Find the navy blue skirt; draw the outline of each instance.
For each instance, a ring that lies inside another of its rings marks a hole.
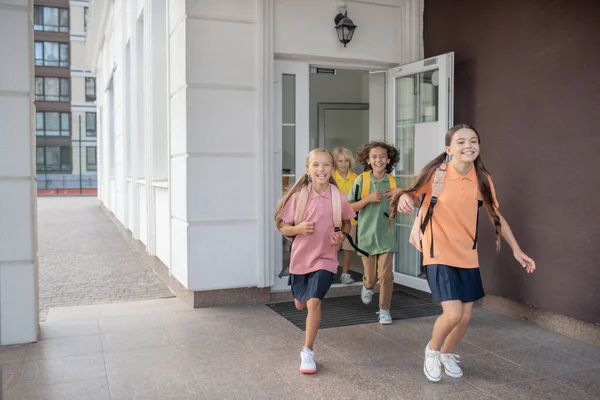
[[[439,302],[454,300],[458,300],[464,303],[474,302],[484,297],[484,292],[479,268],[465,269],[467,268],[459,268],[441,264],[429,265],[425,267],[427,279],[432,295],[434,301]]]
[[[321,300],[324,298],[332,284],[334,275],[332,272],[324,270],[319,270],[303,275],[289,274],[288,285],[291,285],[291,290],[293,297],[302,303],[304,303],[313,298],[317,298]]]

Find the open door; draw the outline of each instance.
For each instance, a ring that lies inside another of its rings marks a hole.
[[[392,68],[387,71],[387,139],[393,142],[400,151],[400,160],[394,172],[402,187],[409,187],[418,173],[428,162],[443,151],[445,134],[453,124],[453,108],[454,52]],[[421,254],[409,244],[409,235],[415,215],[399,215],[396,222],[399,248],[394,265],[395,282],[416,289],[429,292],[422,264]]]
[[[275,110],[274,166],[275,188],[273,204],[274,209],[282,194],[289,186],[293,185],[299,176],[305,172],[305,159],[309,151],[309,63],[275,60],[275,79],[274,86]],[[274,278],[272,290],[288,290],[287,281],[289,273],[289,260],[291,243],[275,230],[275,259]]]

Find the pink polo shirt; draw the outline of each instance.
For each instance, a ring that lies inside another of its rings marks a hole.
[[[333,212],[331,201],[331,186],[322,194],[318,194],[311,186],[306,207],[304,221],[315,222],[315,232],[309,235],[299,234],[294,238],[291,250],[290,269],[290,274],[303,275],[319,270],[326,270],[336,274],[338,266],[337,252],[336,247],[330,244],[331,236],[334,231]],[[295,194],[281,211],[280,217],[285,223],[293,225],[297,194]],[[355,217],[355,213],[343,194],[341,197],[342,220],[350,220]]]

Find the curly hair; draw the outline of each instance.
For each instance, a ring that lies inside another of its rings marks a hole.
[[[356,155],[357,161],[363,165],[365,171],[371,171],[372,169],[371,165],[368,163],[370,151],[375,148],[382,148],[386,150],[390,161],[386,167],[386,172],[391,173],[399,161],[400,157],[399,151],[395,147],[384,142],[376,141],[371,142],[360,146],[357,151]]]

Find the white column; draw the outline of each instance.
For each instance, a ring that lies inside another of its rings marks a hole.
[[[144,0],[144,66],[144,86],[146,90],[144,92],[143,106],[144,130],[143,130],[145,150],[145,179],[146,185],[145,190],[146,202],[146,252],[150,255],[155,255],[155,224],[153,174],[153,133],[154,129],[153,106],[153,76],[154,64],[153,55],[154,51],[153,36],[153,32],[155,28],[153,18],[154,14],[153,9],[153,0]]]
[[[262,140],[269,127],[263,120],[264,112],[268,113],[269,104],[262,102],[270,84],[265,82],[264,70],[262,22],[265,0],[240,0],[224,2],[210,2],[199,0],[169,1],[170,53],[170,107],[172,242],[171,274],[191,290],[207,290],[227,288],[263,286],[269,278],[264,269],[269,262],[264,240],[264,231],[269,228],[264,224],[264,169],[266,165]]]
[[[33,41],[32,0],[0,0],[0,54],[4,55],[0,66],[0,125],[2,129],[0,136],[0,345],[33,342],[37,340],[38,315],[36,194],[35,173],[35,149],[33,93]]]

